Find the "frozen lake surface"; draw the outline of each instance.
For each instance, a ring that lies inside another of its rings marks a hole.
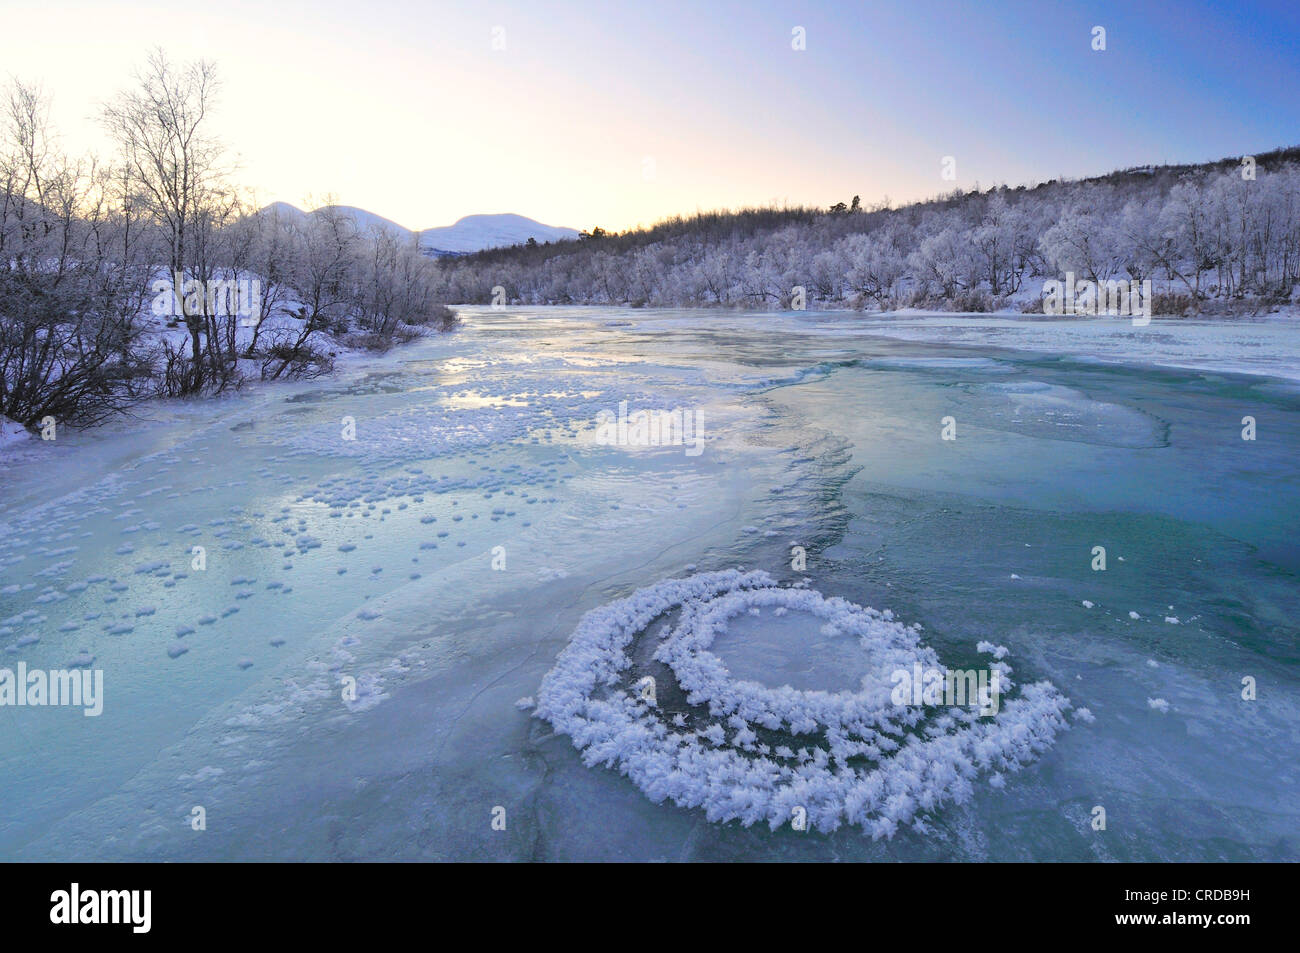
[[[855,316],[552,309],[465,310],[465,330],[350,365],[328,380],[254,388],[221,400],[148,406],[144,418],[9,449],[0,468],[0,669],[88,666],[104,671],[103,715],[86,718],[78,708],[0,708],[0,859],[589,860],[1300,860],[1300,541],[1300,391],[1295,328],[1229,329],[1095,322],[1030,325],[1021,337],[1008,319],[867,321]],[[1005,649],[1016,691],[1047,686],[987,733],[977,722],[879,726],[884,743],[864,754],[821,722],[809,733],[718,713],[675,682],[722,671],[721,691],[784,699],[792,710],[874,693],[883,664],[914,655],[966,670],[993,661],[983,642]],[[784,593],[769,606],[740,601],[704,646],[686,608],[666,610],[605,656],[615,679],[568,695],[563,653],[576,630],[597,641],[639,591],[677,598],[710,573],[763,570]],[[767,823],[771,777],[807,777],[809,798],[877,770],[908,791],[807,831]],[[703,429],[699,445],[611,446],[597,424],[627,401],[627,412],[680,410]],[[560,710],[653,726],[646,759],[616,751],[588,766]],[[721,752],[752,774],[688,801],[705,759]],[[811,593],[891,614],[814,614]],[[1012,765],[973,752],[1029,739],[1036,748]],[[902,756],[923,737],[936,743],[915,773]],[[642,673],[655,678],[655,707],[634,701]]]

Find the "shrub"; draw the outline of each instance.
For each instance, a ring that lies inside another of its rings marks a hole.
[[[1171,293],[1154,293],[1152,297],[1151,310],[1153,315],[1170,316],[1183,316],[1196,313],[1197,309],[1195,300],[1187,294]]]

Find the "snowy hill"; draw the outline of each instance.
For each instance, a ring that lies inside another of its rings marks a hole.
[[[429,254],[465,254],[490,248],[522,244],[532,237],[540,243],[576,238],[578,233],[575,229],[547,225],[517,214],[504,213],[465,216],[452,225],[427,229],[419,232],[419,243]],[[404,236],[413,235],[412,231],[390,220],[363,209],[350,206],[326,206],[342,212],[354,221],[360,231],[365,232],[376,226]],[[275,202],[262,209],[260,214],[273,214],[285,221],[301,221],[318,212],[305,212],[286,202]]]
[[[426,229],[420,233],[420,245],[429,250],[446,253],[467,253],[490,248],[521,244],[531,237],[540,243],[576,238],[578,233],[575,229],[545,225],[522,215],[508,214],[486,214],[465,216],[450,226]]]
[[[701,307],[902,309],[1043,314],[1053,299],[1049,288],[1083,277],[1085,289],[1107,288],[1113,297],[1122,282],[1135,282],[1148,298],[1147,315],[1254,314],[1300,299],[1300,146],[1192,165],[1142,165],[1084,179],[1057,179],[1034,185],[957,190],[897,208],[886,202],[867,209],[841,202],[817,207],[777,206],[698,212],[616,234],[593,230],[584,240],[556,243],[543,249],[495,248],[445,263],[451,287],[476,295],[463,303],[487,303],[495,286],[508,286],[509,303]]]
[[[408,236],[412,234],[411,230],[383,217],[363,209],[350,206],[326,206],[311,212],[305,212],[286,202],[276,202],[261,209],[260,214],[275,214],[282,220],[290,222],[300,221],[327,209],[337,210],[353,221],[360,232],[368,232],[371,228],[378,227],[403,235]]]
[[[286,202],[278,201],[261,208],[257,215],[273,215],[286,222],[298,222],[304,220],[308,217],[308,213]]]

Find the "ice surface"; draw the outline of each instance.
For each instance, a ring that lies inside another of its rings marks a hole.
[[[1153,318],[1147,326],[1135,326],[1129,318],[1036,319],[1029,316],[933,314],[907,312],[884,316],[871,322],[873,333],[903,340],[1007,348],[1069,355],[1110,363],[1156,365],[1228,373],[1263,374],[1300,381],[1300,318],[1292,311],[1286,314],[1209,320],[1186,318]]]
[[[1122,367],[1011,351],[886,340],[876,320],[576,309],[494,312],[467,308],[464,332],[349,363],[332,379],[248,389],[220,400],[147,404],[142,418],[7,449],[0,464],[0,648],[5,666],[97,666],[106,676],[102,718],[51,710],[0,711],[0,772],[6,780],[0,857],[27,859],[1024,859],[1297,859],[1298,783],[1284,760],[1300,721],[1294,662],[1300,560],[1293,529],[1300,506],[1300,408],[1286,383],[1151,370],[1140,347]],[[1017,684],[987,727],[925,710],[916,723],[879,705],[880,666],[902,657],[970,668],[1012,663]],[[632,629],[614,682],[561,693],[572,634],[608,632],[614,606],[698,576],[759,570],[770,576],[733,604],[722,588]],[[626,400],[634,407],[699,409],[709,437],[703,453],[599,445],[594,417]],[[1097,838],[1086,809],[1099,801],[1126,821]],[[223,819],[199,837],[183,822],[196,803]],[[812,830],[793,837],[786,796],[807,805]],[[656,679],[656,706],[636,702],[630,687],[645,673]],[[1240,698],[1244,673],[1266,688],[1257,704]],[[1262,439],[1242,441],[1240,418],[1256,413]],[[1061,733],[1061,697],[1059,685],[1079,707]],[[1111,553],[1107,572],[1090,570],[1091,546]],[[489,828],[492,806],[508,808],[508,831]],[[545,704],[577,737],[531,714]],[[941,419],[956,417],[957,441],[940,440]],[[735,781],[709,786],[710,771],[735,769]],[[356,440],[342,438],[342,417],[355,419]],[[893,608],[896,620],[848,604]],[[1022,724],[1027,750],[1004,734]],[[1224,349],[1252,331],[1228,329]],[[1111,347],[1099,323],[1095,351]]]
[[[777,613],[774,608],[754,616],[744,615],[729,619],[712,643],[713,650],[722,660],[732,677],[766,684],[776,678],[796,689],[837,691],[855,689],[869,672],[868,657],[855,638],[838,629],[827,630],[821,621],[805,613]]]
[[[1031,380],[1006,383],[989,383],[974,385],[969,388],[972,399],[962,404],[960,420],[993,429],[1005,430],[1030,436],[1118,447],[1139,448],[1161,447],[1166,443],[1165,425],[1161,422],[1134,408],[1096,400],[1072,388]]]

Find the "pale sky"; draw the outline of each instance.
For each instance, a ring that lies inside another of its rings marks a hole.
[[[912,200],[960,186],[1031,182],[1152,162],[1204,160],[1300,143],[1300,3],[1278,2],[945,2],[918,0],[834,3],[534,2],[245,2],[77,2],[0,0],[0,72],[39,82],[54,98],[54,118],[69,151],[108,150],[94,121],[100,103],[126,84],[153,45],[163,45],[173,60],[214,59],[224,84],[212,129],[241,161],[238,178],[262,199],[302,204],[328,194],[416,229],[449,224],[467,213],[516,212],[553,225],[620,230],[679,212],[786,201],[822,205],[850,198]],[[956,158],[956,183],[940,179],[941,160]],[[1093,26],[1106,28],[1106,51],[1091,50]],[[794,28],[803,27],[807,49],[792,49]]]

